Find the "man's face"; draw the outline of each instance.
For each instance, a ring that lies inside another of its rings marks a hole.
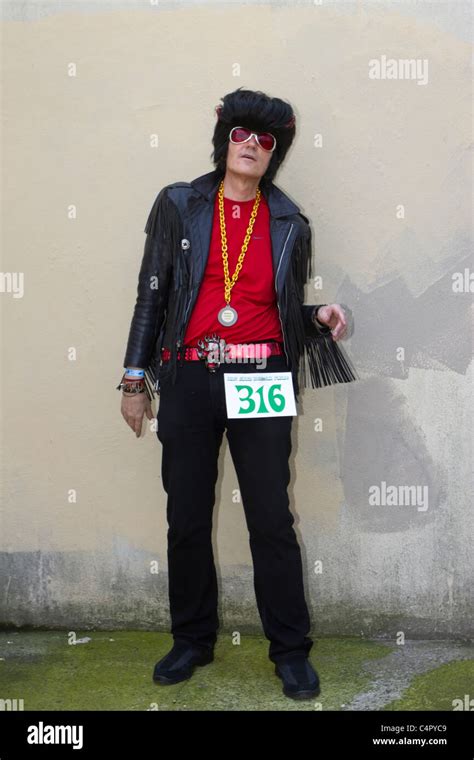
[[[232,143],[229,138],[227,157],[227,169],[243,176],[259,179],[265,174],[273,154],[272,152],[265,151],[257,142],[255,136],[252,136],[250,140],[237,144]]]

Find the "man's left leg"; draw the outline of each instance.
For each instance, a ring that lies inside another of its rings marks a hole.
[[[273,662],[283,662],[297,653],[307,656],[313,644],[308,635],[310,630],[310,619],[304,592],[301,552],[293,526],[294,517],[289,508],[288,487],[290,480],[289,458],[291,451],[291,436],[292,416],[227,420],[227,437],[240,488],[248,530],[254,570],[254,582],[257,604],[265,635],[270,640],[269,657]]]

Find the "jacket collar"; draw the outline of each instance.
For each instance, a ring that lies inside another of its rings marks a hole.
[[[300,212],[300,208],[281,190],[271,181],[268,180],[260,184],[260,188],[269,208],[270,216],[275,217],[283,217]],[[190,182],[191,186],[198,192],[204,196],[209,202],[213,202],[223,175],[219,170],[216,169],[198,177]]]

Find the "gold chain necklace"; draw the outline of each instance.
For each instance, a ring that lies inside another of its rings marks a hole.
[[[224,274],[224,296],[226,304],[218,313],[218,321],[225,326],[234,325],[238,318],[238,313],[230,304],[231,291],[237,281],[245,256],[253,229],[259,206],[261,197],[261,191],[257,187],[255,200],[244,240],[232,278],[229,277],[227,240],[226,233],[224,207],[224,179],[220,184],[218,193],[221,239],[222,255]]]

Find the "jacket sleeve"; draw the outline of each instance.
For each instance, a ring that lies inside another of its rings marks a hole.
[[[166,186],[160,192],[156,198],[150,212],[145,226],[146,238],[138,280],[136,301],[129,331],[127,346],[123,362],[124,366],[144,367],[148,383],[156,381],[153,363],[156,341],[165,318],[172,267],[173,253],[176,249],[175,242],[176,233],[179,228],[179,215],[175,204],[169,199]]]
[[[333,339],[330,328],[324,325],[317,325],[312,318],[315,312],[322,304],[316,306],[304,304],[304,288],[306,283],[312,276],[312,234],[307,218],[301,215],[303,221],[298,239],[295,243],[294,257],[292,263],[292,286],[294,290],[294,303],[298,303],[299,311],[298,319],[293,320],[303,326],[304,337],[301,339],[300,348],[303,360],[302,364],[303,382],[306,387],[307,367],[313,388],[354,381],[359,378],[356,369],[341,345]]]
[[[299,246],[299,250],[297,250],[296,263],[298,270],[296,274],[296,280],[299,298],[305,330],[305,334],[308,338],[331,334],[330,328],[324,325],[320,325],[314,322],[313,316],[321,306],[327,304],[309,305],[303,303],[304,297],[304,287],[307,280],[312,278],[312,238],[311,229],[304,216],[304,222],[301,233],[301,237],[298,242]]]

